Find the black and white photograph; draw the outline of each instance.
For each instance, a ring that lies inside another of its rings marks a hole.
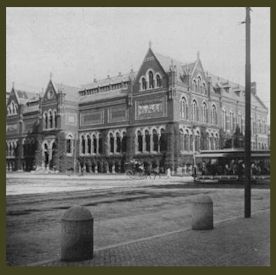
[[[106,267],[121,266],[170,267],[270,266],[270,72],[271,7],[6,7],[6,199],[5,203],[6,223],[6,265],[21,267]]]

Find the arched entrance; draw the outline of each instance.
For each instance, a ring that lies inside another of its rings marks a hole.
[[[50,150],[51,153],[49,166],[50,170],[56,170],[57,168],[56,161],[57,147],[55,142],[52,142]]]
[[[48,166],[49,168],[49,151],[48,144],[46,143],[44,143],[42,147],[43,147],[43,168],[44,166],[46,170]]]
[[[50,141],[46,140],[42,143],[42,167],[46,169],[54,170],[58,169],[57,164],[57,145],[54,139]]]

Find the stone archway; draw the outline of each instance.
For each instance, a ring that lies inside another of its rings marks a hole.
[[[49,146],[47,142],[45,142],[47,141],[43,142],[42,147],[42,165],[46,170],[49,166]]]
[[[57,162],[56,164],[57,156],[57,146],[55,141],[54,139],[50,141],[48,140],[44,140],[41,146],[42,148],[42,167],[44,167],[46,169],[57,169]]]

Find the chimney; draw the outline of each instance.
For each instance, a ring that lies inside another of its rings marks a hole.
[[[251,93],[255,95],[256,95],[257,90],[256,89],[256,82],[251,82]]]
[[[121,71],[120,73],[119,71],[118,76],[122,76]]]
[[[110,75],[107,75],[107,78],[110,79]]]
[[[95,79],[94,77],[93,82],[96,83],[97,81],[96,77]]]

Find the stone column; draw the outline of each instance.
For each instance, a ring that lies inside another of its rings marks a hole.
[[[143,141],[143,151],[142,149],[143,153],[146,152],[146,136],[145,133],[142,137]]]
[[[36,142],[37,144],[35,154],[35,162],[37,167],[40,166],[41,166],[45,167],[43,159],[44,159],[44,153],[41,146],[42,144],[42,137],[43,139],[42,135],[38,135],[40,136],[37,136],[37,140]]]
[[[126,146],[127,144],[126,153],[126,161],[128,161],[133,158],[134,154],[136,153],[135,142],[135,128],[130,126],[130,127],[127,128],[127,139]]]
[[[111,173],[109,171],[109,166],[108,162],[105,162],[105,169],[107,174]]]
[[[99,141],[99,134],[97,137],[97,150],[96,154],[99,154],[99,144],[100,146]]]
[[[154,145],[153,138],[153,132],[150,136],[150,153],[152,153],[154,148],[153,145]]]
[[[175,139],[174,128],[174,123],[169,123],[167,126],[166,132],[167,142],[166,159],[165,164],[166,168],[170,167],[171,169],[171,171],[173,171],[175,166],[174,164],[175,156],[174,157],[175,151],[174,153],[175,149],[174,143]]]

